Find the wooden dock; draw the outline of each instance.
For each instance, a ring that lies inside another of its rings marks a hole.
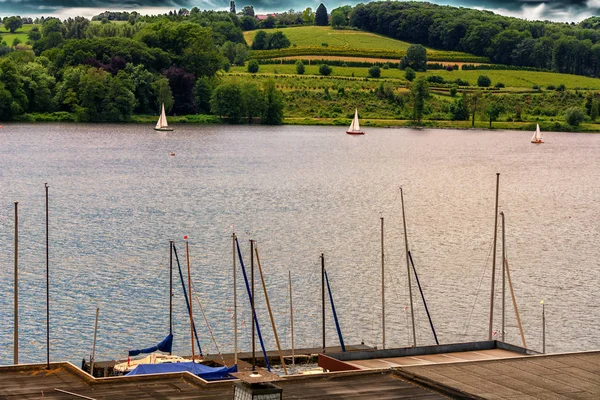
[[[487,360],[464,360],[397,367],[320,374],[312,375],[281,377],[274,383],[283,389],[284,399],[430,399],[456,398],[465,399],[499,399],[514,400],[545,399],[600,399],[600,351],[550,355],[522,355],[518,357]],[[207,382],[187,372],[123,377],[94,378],[69,363],[52,363],[48,371],[45,364],[23,365],[0,367],[0,399],[35,399],[44,398],[65,400],[77,398],[99,399],[190,399],[211,400],[232,398],[234,381]]]

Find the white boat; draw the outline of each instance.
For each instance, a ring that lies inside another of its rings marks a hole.
[[[158,131],[173,131],[173,128],[168,127],[168,124],[165,112],[164,103],[162,105],[162,109],[161,114],[154,129]]]
[[[354,118],[347,132],[345,133],[350,134],[363,134],[365,133],[361,130],[358,118],[358,113],[356,108]]]
[[[536,130],[533,135],[531,139],[531,143],[543,143],[542,136],[542,134],[540,130],[539,124],[537,124],[537,126]]]

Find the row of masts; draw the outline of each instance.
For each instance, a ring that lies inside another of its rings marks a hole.
[[[506,252],[505,237],[505,219],[504,212],[498,213],[499,183],[499,173],[497,173],[496,186],[493,251],[490,308],[488,340],[492,340],[493,333],[497,238],[498,216],[502,218],[502,318],[501,341],[505,340],[505,284],[508,279],[514,309],[523,345],[526,349],[526,344],[512,284]],[[256,257],[262,284],[282,366],[287,375],[287,372],[268,296],[259,256],[254,240],[251,240],[251,277],[252,285],[251,294],[253,371],[256,365],[255,350],[255,334],[254,269],[254,258]],[[411,263],[422,297],[423,294],[408,246],[408,242],[403,192],[402,187],[400,187],[408,283],[412,328],[412,346],[417,346],[412,288]],[[18,314],[18,202],[15,202],[14,283],[14,364],[18,364],[19,339]],[[50,353],[49,342],[50,333],[49,312],[49,226],[48,185],[45,183],[46,199],[46,309],[47,368],[49,368]],[[384,218],[381,216],[381,260],[382,348],[386,349],[385,292],[385,260],[384,237]],[[234,296],[234,363],[238,363],[237,294],[236,235],[232,234]],[[188,271],[189,306],[192,359],[195,360],[194,331],[192,300],[192,287],[188,239],[184,236]],[[322,287],[322,317],[323,351],[326,351],[325,318],[325,286],[327,278],[325,268],[325,256],[321,253]],[[170,280],[169,331],[172,335],[173,322],[172,318],[173,308],[173,241],[170,240]],[[291,270],[289,274],[290,308],[292,351],[292,360],[294,360],[294,343],[292,289]],[[342,338],[333,304],[333,297],[331,303],[342,348],[344,347]],[[430,324],[437,344],[439,344],[424,297],[423,298]],[[544,334],[543,346],[545,352],[545,313],[543,325]],[[98,309],[95,320],[97,327]],[[95,332],[94,334],[94,353],[95,351]]]

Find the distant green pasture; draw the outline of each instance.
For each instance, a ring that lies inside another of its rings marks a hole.
[[[28,39],[27,33],[36,25],[34,24],[25,24],[14,33],[10,33],[4,25],[0,25],[0,42],[4,41],[8,46],[12,46],[14,39],[18,37],[21,42],[25,43]]]
[[[459,78],[468,82],[472,85],[476,85],[479,75],[487,75],[492,81],[492,86],[499,82],[504,84],[507,88],[521,88],[530,89],[535,85],[543,89],[550,85],[556,86],[563,84],[569,89],[579,88],[600,90],[600,79],[575,75],[544,72],[501,70],[464,71],[460,70],[451,71],[441,70],[432,70],[425,73],[418,73],[417,76],[439,75],[449,82]],[[344,67],[332,66],[332,76],[351,77],[369,77],[367,67]],[[269,64],[260,66],[259,73],[296,74],[295,65],[291,64]],[[375,81],[389,79],[404,80],[404,72],[394,68],[381,69],[381,78],[371,78]],[[318,72],[318,65],[305,65],[305,75],[315,75],[320,76]],[[246,67],[231,67],[231,73],[243,73],[247,71]]]
[[[352,30],[335,30],[327,26],[304,26],[300,27],[295,27],[279,29],[269,29],[264,32],[271,33],[277,31],[282,31],[288,38],[292,44],[299,47],[310,46],[321,46],[324,42],[333,47],[341,47],[371,49],[407,50],[410,45],[409,43],[371,33]],[[244,35],[247,42],[251,44],[254,37],[259,30],[245,32]]]

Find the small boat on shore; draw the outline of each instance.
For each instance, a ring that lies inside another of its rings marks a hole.
[[[542,139],[542,134],[540,130],[539,124],[537,124],[536,130],[533,135],[531,139],[531,143],[535,143],[537,144],[544,143]]]
[[[358,118],[358,113],[356,107],[354,118],[347,132],[345,133],[350,134],[361,135],[365,132],[361,130]]]
[[[162,107],[161,114],[154,129],[158,131],[173,131],[173,128],[169,127],[168,124],[165,111],[164,104],[163,102]]]

